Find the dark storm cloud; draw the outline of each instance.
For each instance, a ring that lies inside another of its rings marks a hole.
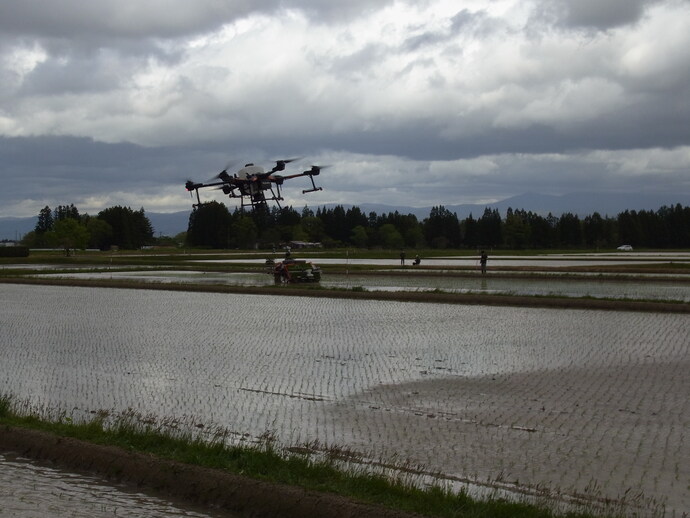
[[[390,202],[429,205],[509,196],[527,190],[573,190],[596,181],[607,190],[618,185],[678,189],[689,162],[690,72],[687,62],[689,3],[683,0],[516,0],[463,2],[459,7],[442,0],[333,2],[329,0],[142,1],[11,0],[0,3],[0,174],[6,183],[3,204],[34,213],[45,204],[76,202],[87,207],[116,203],[170,210],[188,208],[185,179],[207,180],[231,161],[267,164],[290,155],[335,165],[328,173],[329,188],[309,199],[347,203],[365,197],[390,198]]]
[[[544,11],[556,17],[559,23],[567,27],[580,28],[592,28],[602,30],[636,23],[643,15],[646,7],[659,2],[659,0],[547,0],[541,3]]]
[[[237,0],[230,1],[200,0],[192,2],[185,0],[164,0],[150,1],[130,0],[94,0],[87,2],[80,0],[4,0],[0,5],[0,31],[6,35],[10,34],[76,40],[83,38],[176,38],[209,31],[253,13],[270,12],[287,9],[301,9],[315,17],[333,21],[343,20],[389,3],[391,0],[359,0],[344,2],[334,2],[327,0]]]
[[[164,147],[148,148],[128,143],[106,144],[87,138],[61,137],[30,137],[0,138],[0,155],[3,161],[1,170],[5,192],[11,192],[13,197],[20,199],[46,200],[45,204],[51,205],[73,203],[81,208],[95,212],[99,210],[88,207],[88,199],[94,195],[106,197],[113,196],[109,203],[127,205],[134,199],[149,200],[167,190],[184,192],[184,184],[187,179],[207,180],[222,169],[227,160],[227,153],[207,149],[171,148]]]

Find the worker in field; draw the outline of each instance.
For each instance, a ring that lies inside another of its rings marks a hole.
[[[482,274],[486,274],[487,268],[488,255],[487,254],[483,249],[480,254],[480,265]]]

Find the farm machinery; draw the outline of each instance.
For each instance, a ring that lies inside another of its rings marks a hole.
[[[273,274],[275,284],[300,283],[319,283],[321,276],[321,269],[310,261],[287,258],[284,261],[276,262],[272,259],[267,259],[266,263],[269,274]]]

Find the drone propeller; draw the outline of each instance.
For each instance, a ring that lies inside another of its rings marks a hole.
[[[196,189],[203,186],[204,185],[200,183],[196,183],[191,180],[187,180],[186,184],[185,182],[185,187],[190,193]]]
[[[320,174],[321,170],[325,169],[331,166],[327,165],[321,166],[316,165],[312,165],[310,169],[303,172],[303,174],[311,176],[316,176]]]
[[[274,166],[270,173],[272,173],[285,170],[285,167],[287,164],[300,159],[300,157],[294,157],[296,158],[292,158],[281,160],[277,160],[276,162],[276,166]]]
[[[322,170],[330,166],[324,166],[312,165],[310,169],[303,171],[302,175],[305,175],[309,177],[311,181],[312,187],[311,189],[307,189],[302,191],[303,194],[311,192],[320,191],[323,189],[316,186],[314,180],[314,176],[318,176]]]
[[[226,169],[222,171],[217,175],[212,178],[215,179],[219,179],[223,181],[224,182],[228,182],[231,180],[231,176],[228,174]]]

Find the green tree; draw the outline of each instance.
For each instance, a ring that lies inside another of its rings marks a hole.
[[[640,246],[641,229],[639,228],[636,211],[630,211],[626,210],[618,215],[617,221],[618,223],[618,232],[621,243],[636,246]]]
[[[56,207],[53,213],[53,217],[55,222],[68,218],[78,220],[80,219],[80,215],[78,210],[72,203],[68,206],[64,205],[60,205]]]
[[[459,244],[461,235],[460,228],[460,223],[455,213],[452,213],[442,205],[431,209],[429,217],[424,222],[424,236],[426,240],[432,247],[436,248],[457,247]]]
[[[520,210],[514,211],[510,207],[507,212],[506,218],[503,229],[506,244],[508,248],[518,250],[524,248],[529,243],[530,228],[526,220],[526,214]]]
[[[564,213],[558,220],[557,229],[560,243],[564,246],[575,247],[582,245],[582,228],[580,220],[577,215],[570,213]]]
[[[324,228],[324,224],[321,219],[314,216],[309,216],[302,218],[301,226],[307,236],[309,242],[321,242],[324,238],[326,236],[326,232]]]
[[[529,243],[532,248],[549,248],[554,246],[556,240],[555,233],[555,229],[556,219],[550,214],[546,218],[538,214],[532,213],[531,211],[527,213],[526,220],[530,230],[529,239]]]
[[[414,224],[408,227],[404,231],[403,235],[406,246],[414,248],[420,248],[424,246],[425,240],[422,225],[416,221]]]
[[[238,219],[243,216],[237,212],[235,216],[231,217],[230,213],[225,205],[216,201],[211,201],[196,206],[190,215],[187,234],[187,245],[197,247],[227,248],[229,245],[231,230],[230,226],[233,218]]]
[[[468,217],[463,222],[461,225],[462,234],[462,238],[464,246],[468,248],[476,248],[479,243],[479,229],[477,221],[473,217],[471,212]]]
[[[86,227],[89,233],[89,246],[93,248],[97,248],[101,250],[107,250],[109,247],[113,237],[113,229],[107,222],[99,218],[89,217],[86,220]]]
[[[328,235],[337,243],[342,243],[347,242],[351,230],[347,228],[345,209],[340,205],[338,205],[332,209],[318,209],[316,215],[323,223]]]
[[[595,212],[591,215],[585,217],[582,223],[582,230],[584,241],[586,246],[600,248],[606,243],[606,228],[605,221],[598,212]]]
[[[482,246],[492,247],[500,245],[503,241],[502,237],[503,225],[501,217],[497,209],[491,209],[487,207],[478,222],[479,245]]]
[[[252,218],[245,215],[237,219],[231,226],[231,230],[233,241],[238,247],[247,249],[255,247],[258,236],[258,230],[257,226]]]
[[[130,207],[115,206],[106,209],[100,212],[97,217],[109,224],[112,229],[112,236],[110,241],[105,245],[108,247],[115,245],[121,248],[128,249],[138,249],[147,244],[153,242],[153,230],[150,222],[145,215],[143,207],[138,211],[134,211]]]
[[[79,248],[84,249],[88,243],[89,237],[89,233],[86,227],[80,223],[77,219],[71,218],[64,218],[55,222],[51,237],[58,246],[62,247],[65,251],[65,255],[70,256],[71,250]]]
[[[395,226],[389,223],[383,225],[378,231],[382,245],[387,248],[392,249],[402,248],[404,245],[404,241],[402,236]]]
[[[368,235],[365,227],[360,225],[353,228],[352,233],[350,237],[350,242],[356,246],[360,248],[366,248],[368,241],[369,236]]]
[[[52,230],[54,222],[52,211],[49,206],[45,206],[39,213],[36,226],[35,227],[35,231],[38,235]]]
[[[362,213],[358,207],[353,207],[348,209],[345,215],[345,223],[347,228],[351,233],[358,225],[366,228],[368,224],[368,220],[366,215]]]

